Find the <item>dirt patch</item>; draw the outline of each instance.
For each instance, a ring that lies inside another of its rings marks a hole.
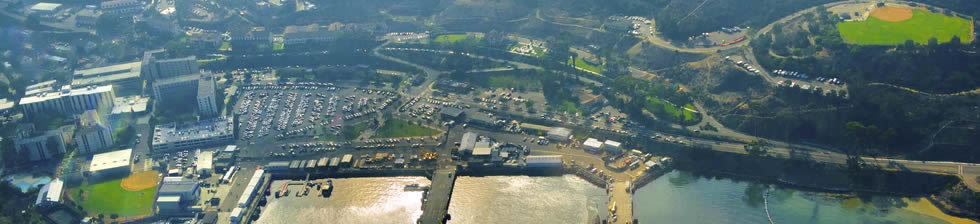
[[[871,16],[885,21],[894,22],[903,21],[911,18],[913,15],[912,9],[907,8],[887,7],[876,8],[873,12],[872,10]]]
[[[126,178],[122,180],[120,184],[123,189],[130,191],[138,191],[146,189],[151,187],[155,187],[158,182],[158,172],[154,171],[146,171],[148,172],[135,173]]]

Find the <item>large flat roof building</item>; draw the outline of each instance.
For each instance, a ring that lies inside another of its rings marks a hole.
[[[181,58],[163,59],[165,51],[164,49],[153,50],[145,51],[142,60],[142,75],[145,80],[153,80],[170,78],[192,74],[199,72],[199,67],[195,56],[190,56]]]
[[[106,85],[110,84],[118,86],[121,88],[131,89],[129,88],[137,89],[142,87],[142,80],[140,76],[142,68],[142,63],[138,61],[136,62],[132,62],[81,70],[76,70],[72,77],[72,86],[81,87],[95,85]]]
[[[154,151],[164,151],[179,150],[212,146],[226,144],[233,140],[233,122],[231,117],[220,117],[213,119],[181,125],[174,123],[163,125],[157,125],[154,129],[154,134],[152,142],[152,147]]]
[[[30,9],[30,13],[42,14],[43,15],[49,15],[53,14],[59,10],[61,8],[62,4],[54,3],[40,2],[36,4],[35,4],[28,9]]]
[[[121,176],[129,173],[130,169],[130,161],[132,153],[132,149],[125,149],[110,152],[97,154],[93,155],[88,171],[91,176]]]
[[[8,101],[8,100],[4,98],[5,99],[0,99],[0,115],[4,115],[8,113],[12,110],[14,106],[14,102],[12,101]]]
[[[43,92],[36,95],[22,97],[19,103],[25,114],[30,114],[39,113],[45,111],[53,111],[61,113],[75,113],[87,110],[111,108],[114,102],[115,94],[111,85],[91,86],[80,88],[72,88],[69,84],[62,87],[60,91]]]
[[[210,175],[214,168],[213,166],[214,158],[214,152],[210,151],[206,151],[200,153],[197,158],[196,165],[196,172],[200,175]]]
[[[598,152],[602,150],[603,144],[603,142],[598,140],[594,138],[588,138],[583,144],[585,150],[593,153]]]

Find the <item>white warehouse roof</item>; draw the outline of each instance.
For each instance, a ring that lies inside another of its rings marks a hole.
[[[132,153],[132,149],[125,149],[111,152],[103,153],[94,155],[90,164],[89,171],[92,172],[96,172],[108,169],[123,167],[126,167],[130,165],[130,158]]]
[[[604,143],[594,138],[589,138],[582,144],[586,147],[597,148],[601,148],[603,144]]]
[[[621,143],[616,141],[608,140],[607,139],[604,143],[606,146],[619,148],[621,145]]]

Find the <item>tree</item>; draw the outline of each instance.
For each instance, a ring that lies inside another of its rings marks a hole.
[[[752,142],[751,143],[744,146],[745,151],[751,156],[762,157],[768,156],[768,153],[771,147],[771,144],[764,140],[756,140]]]

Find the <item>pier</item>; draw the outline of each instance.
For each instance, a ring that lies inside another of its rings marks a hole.
[[[632,189],[629,182],[624,180],[620,180],[611,184],[609,188],[609,223],[633,223],[633,219]],[[616,219],[612,219],[615,215]]]
[[[423,212],[421,217],[418,221],[418,223],[427,224],[438,224],[445,223],[448,217],[448,208],[456,177],[456,167],[447,167],[449,168],[439,169],[434,172],[432,178],[432,183],[429,191],[427,191],[424,197],[422,207]]]

